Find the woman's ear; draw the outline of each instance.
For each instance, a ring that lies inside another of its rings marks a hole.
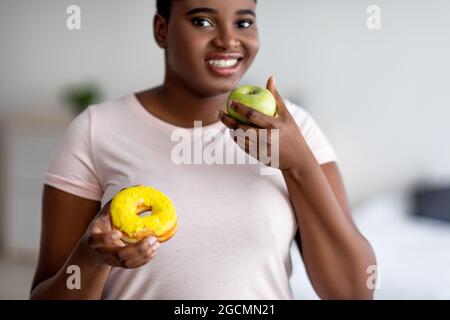
[[[160,48],[165,49],[167,44],[166,42],[168,25],[167,24],[166,19],[159,14],[156,14],[154,17],[153,27],[154,33],[154,37],[156,42]]]

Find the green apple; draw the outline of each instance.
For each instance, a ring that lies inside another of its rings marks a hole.
[[[231,92],[228,98],[227,103],[227,110],[229,115],[235,119],[248,124],[249,122],[243,117],[231,108],[232,101],[236,101],[262,113],[269,116],[274,116],[276,113],[276,101],[274,97],[270,91],[264,88],[259,87],[255,86],[241,86]]]

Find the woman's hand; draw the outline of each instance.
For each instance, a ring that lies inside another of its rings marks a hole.
[[[131,268],[138,268],[148,263],[156,254],[160,244],[155,237],[148,237],[135,244],[126,244],[121,240],[122,234],[119,230],[114,229],[111,224],[110,207],[112,200],[110,200],[101,210],[91,223],[82,240],[82,241],[87,248],[90,256],[96,263],[108,265],[114,267]]]
[[[297,124],[285,105],[276,88],[274,78],[270,77],[267,83],[267,89],[272,93],[275,98],[277,106],[277,113],[275,117],[268,116],[262,113],[235,101],[232,102],[231,108],[248,120],[250,124],[245,124],[231,117],[223,112],[220,112],[219,118],[228,128],[236,130],[233,136],[234,141],[238,144],[240,148],[252,156],[268,165],[284,170],[291,169],[297,167],[301,164],[302,155],[309,149]],[[279,154],[279,164],[271,162],[267,163],[260,158],[259,147],[266,147],[265,152],[270,159],[274,152],[274,148],[278,148]],[[255,134],[249,134],[248,130],[256,130]],[[278,138],[274,131],[278,129]],[[262,132],[262,128],[266,133]],[[275,134],[274,139],[271,138]]]

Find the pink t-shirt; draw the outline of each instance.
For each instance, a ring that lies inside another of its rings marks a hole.
[[[292,299],[292,293],[289,283],[291,273],[290,246],[297,229],[296,220],[281,171],[274,169],[271,175],[261,175],[262,163],[251,164],[211,164],[204,161],[180,164],[174,161],[174,148],[181,143],[172,134],[180,128],[161,120],[150,113],[142,106],[133,94],[117,100],[91,106],[75,118],[61,139],[51,163],[44,177],[44,183],[74,195],[88,199],[100,201],[102,206],[123,188],[138,184],[153,186],[168,195],[175,204],[179,221],[179,230],[171,240],[162,244],[155,258],[143,267],[136,269],[113,268],[107,281],[103,295],[103,299]],[[286,101],[287,107],[293,115],[319,164],[336,161],[336,156],[328,140],[310,115],[298,106]],[[202,128],[202,134],[194,133],[195,129],[181,129],[192,138],[192,144],[214,138],[215,146],[245,154],[233,141],[226,127],[220,121]]]

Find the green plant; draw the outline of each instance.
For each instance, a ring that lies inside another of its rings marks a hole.
[[[69,107],[74,114],[78,114],[85,110],[88,106],[99,102],[102,98],[102,94],[99,86],[93,83],[82,83],[75,85],[67,86],[63,91],[63,100],[65,104]]]

